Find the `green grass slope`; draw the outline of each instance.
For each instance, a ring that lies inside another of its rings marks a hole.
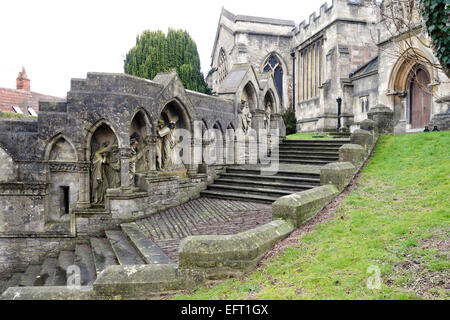
[[[261,268],[241,280],[228,280],[212,287],[195,289],[187,295],[178,295],[177,299],[449,299],[450,265],[448,255],[449,251],[450,215],[450,132],[432,132],[407,135],[381,137],[369,162],[362,172],[358,187],[343,200],[332,221],[318,225],[315,230],[299,239],[296,245],[285,250]],[[375,288],[378,269],[380,277],[380,288]]]

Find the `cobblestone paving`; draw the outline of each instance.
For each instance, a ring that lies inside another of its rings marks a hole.
[[[178,262],[178,248],[180,240],[191,235],[207,235],[211,234],[220,235],[226,235],[233,234],[248,230],[267,223],[272,220],[272,214],[271,205],[268,204],[208,198],[202,198],[196,199],[147,218],[136,221],[143,232],[148,236],[174,261]]]

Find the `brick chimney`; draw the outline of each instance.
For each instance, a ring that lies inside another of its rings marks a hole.
[[[22,71],[21,72],[20,71],[16,80],[16,88],[17,90],[21,90],[30,91],[30,81],[27,77],[26,72],[24,67],[22,67]]]

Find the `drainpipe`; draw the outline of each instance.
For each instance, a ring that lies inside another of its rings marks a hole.
[[[338,104],[338,117],[337,128],[338,132],[341,126],[341,117],[340,119],[341,111],[341,105],[342,101],[341,97],[338,97],[336,100],[336,101]]]
[[[292,77],[293,93],[292,99],[293,105],[293,109],[295,115],[295,108],[296,110],[295,103],[295,62],[296,58],[295,51],[294,51],[290,54],[293,60],[293,79]]]

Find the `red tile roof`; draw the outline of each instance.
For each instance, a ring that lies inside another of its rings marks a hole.
[[[5,111],[14,112],[12,107],[15,106],[20,108],[24,114],[28,114],[27,113],[26,107],[31,107],[37,112],[39,109],[39,100],[43,99],[48,100],[62,100],[62,98],[46,95],[29,91],[4,88],[0,88],[0,111]]]

